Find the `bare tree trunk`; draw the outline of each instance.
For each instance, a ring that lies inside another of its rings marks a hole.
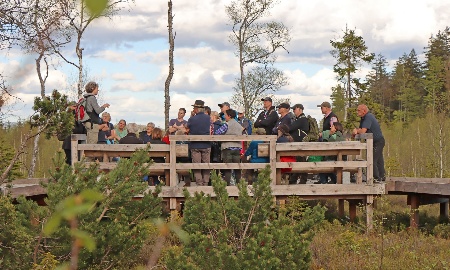
[[[28,172],[28,178],[33,178],[36,168],[37,157],[39,153],[39,148],[38,141],[39,143],[40,134],[38,134],[34,139],[33,150],[32,157],[30,165]]]
[[[78,59],[78,81],[77,86],[78,94],[78,98],[81,98],[83,93],[83,88],[82,90],[83,84],[83,56],[82,54],[83,48],[80,48],[81,39],[81,35],[79,34],[77,39],[76,52]]]
[[[45,59],[43,51],[42,50],[38,57],[36,60],[36,71],[39,79],[41,91],[41,97],[45,99],[45,86],[46,80],[48,77],[48,64]],[[30,178],[34,177],[35,172],[36,168],[37,157],[39,153],[39,148],[38,141],[39,143],[40,134],[37,134],[34,140],[33,148],[32,157],[30,165],[28,172],[28,178]],[[43,59],[46,65],[46,70],[45,77],[42,76],[41,66],[41,62]]]
[[[168,0],[168,20],[169,42],[169,73],[165,82],[165,89],[164,93],[165,101],[165,107],[164,111],[165,117],[165,130],[167,130],[169,126],[169,121],[170,99],[170,84],[173,77],[174,71],[173,55],[174,51],[174,44],[173,25],[172,4],[172,0]]]

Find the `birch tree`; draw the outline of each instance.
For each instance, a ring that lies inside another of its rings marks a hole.
[[[77,91],[78,97],[81,97],[83,93],[84,77],[84,72],[83,53],[84,49],[82,46],[83,36],[91,23],[98,18],[105,17],[110,19],[126,6],[124,5],[133,0],[116,0],[108,1],[86,0],[58,0],[60,4],[62,12],[69,29],[74,32],[75,40],[75,52],[77,56],[77,62],[71,61],[61,50],[55,50],[63,60],[77,69],[78,73]]]
[[[264,85],[249,83],[245,80],[252,78],[252,73],[246,73],[246,67],[251,64],[260,65],[267,67],[265,69],[253,70],[253,74],[265,71],[269,73],[262,75],[266,78],[273,78],[275,74],[280,74],[280,72],[275,70],[272,66],[277,57],[275,53],[278,49],[283,49],[287,51],[285,46],[289,43],[291,38],[288,28],[283,23],[264,19],[270,16],[270,11],[277,1],[274,0],[237,0],[226,6],[226,10],[232,29],[232,33],[230,36],[230,41],[236,48],[235,54],[239,59],[239,70],[240,74],[233,98],[240,105],[244,107],[244,113],[248,116],[251,107],[256,99],[253,95],[256,93],[261,93],[261,90],[266,89],[272,92],[276,91],[288,81],[284,78],[278,81],[278,83],[271,82],[273,86],[278,87],[268,88]],[[268,82],[264,79],[259,82]],[[252,86],[256,86],[256,89],[251,89]],[[269,72],[276,72],[271,74]]]

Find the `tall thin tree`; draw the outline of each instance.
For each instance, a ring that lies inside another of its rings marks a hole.
[[[174,16],[172,14],[172,1],[170,0],[168,2],[168,21],[169,43],[169,73],[166,79],[165,84],[165,89],[164,93],[165,103],[164,102],[165,107],[164,111],[165,115],[165,128],[167,131],[169,124],[170,99],[170,84],[174,74],[174,65],[173,61],[174,53],[174,42],[175,36],[173,32],[173,20]]]

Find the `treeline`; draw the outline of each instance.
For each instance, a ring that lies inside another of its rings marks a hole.
[[[448,118],[450,111],[450,27],[445,29],[430,37],[427,45],[424,49],[424,58],[422,62],[417,52],[413,49],[408,53],[404,53],[391,67],[383,55],[378,54],[368,61],[372,64],[371,70],[361,83],[356,77],[355,70],[344,75],[339,84],[332,89],[332,99],[335,112],[343,119],[347,107],[346,127],[350,129],[357,125],[359,120],[356,114],[356,105],[364,102],[383,124],[383,131],[386,138],[385,157],[386,168],[388,176],[443,177],[448,177],[450,165],[447,156],[450,150],[447,138],[450,133],[450,124]],[[360,50],[368,51],[363,41],[356,46],[344,43],[356,40],[347,37],[355,33],[346,29],[341,42],[336,50],[343,54]],[[352,65],[347,65],[348,70],[352,70]],[[353,69],[359,62],[354,61]]]

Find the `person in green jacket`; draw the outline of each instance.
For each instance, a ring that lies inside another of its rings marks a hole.
[[[334,122],[330,130],[326,130],[322,132],[322,138],[324,142],[334,142],[345,141],[345,138],[343,134],[343,127],[341,123],[339,122]],[[314,183],[317,184],[336,184],[337,182],[337,178],[335,173],[319,173],[319,181]],[[324,156],[324,161],[331,161],[336,160],[336,156],[326,156],[325,158]],[[328,182],[328,178],[330,178],[330,182]]]

